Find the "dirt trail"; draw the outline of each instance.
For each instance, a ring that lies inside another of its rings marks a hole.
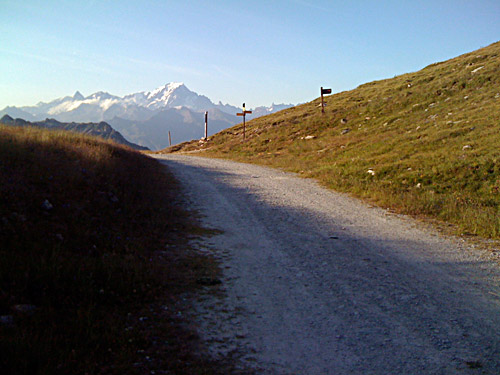
[[[242,367],[252,368],[264,374],[500,374],[500,272],[497,264],[484,252],[469,248],[460,240],[445,238],[405,217],[397,216],[320,187],[315,183],[281,171],[227,161],[181,156],[160,156],[182,183],[192,207],[202,213],[204,226],[224,231],[219,235],[206,239],[204,245],[213,250],[221,260],[224,268],[223,296],[216,298],[208,293],[196,306],[201,333],[216,356],[230,355],[238,350],[246,354],[239,358]]]

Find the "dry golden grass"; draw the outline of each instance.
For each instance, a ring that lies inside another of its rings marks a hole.
[[[0,284],[0,367],[3,374],[142,374],[159,369],[181,374],[190,373],[210,374],[223,373],[219,365],[200,355],[196,335],[186,327],[190,324],[176,314],[182,308],[181,297],[197,288],[196,278],[217,273],[217,265],[209,258],[193,252],[186,244],[187,238],[203,230],[190,223],[194,220],[177,206],[178,189],[173,179],[157,161],[121,146],[69,132],[0,126]]]

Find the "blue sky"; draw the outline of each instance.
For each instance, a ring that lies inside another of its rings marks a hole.
[[[183,81],[188,88],[213,100],[240,106],[243,101],[250,107],[275,103],[296,103],[309,101],[319,96],[319,86],[331,87],[334,92],[352,89],[363,83],[421,69],[427,65],[466,53],[500,40],[500,1],[496,0],[335,0],[199,1],[64,0],[0,0],[0,109],[8,105],[30,105],[72,94],[77,90],[86,96],[100,90],[121,96],[133,92],[148,91],[169,82]]]

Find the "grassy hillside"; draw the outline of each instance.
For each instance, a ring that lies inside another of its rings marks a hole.
[[[475,234],[492,238],[500,238],[500,42],[451,60],[431,65],[420,71],[362,85],[356,89],[327,97],[325,115],[320,114],[319,99],[306,104],[282,111],[247,123],[247,139],[243,141],[241,124],[211,137],[207,144],[189,143],[165,151],[202,149],[202,155],[221,157],[279,167],[318,179],[326,186],[343,191],[404,213],[436,218],[453,224],[459,233]]]
[[[0,126],[0,367],[5,374],[142,374],[161,369],[170,373],[218,373],[216,365],[197,356],[196,336],[190,331],[182,317],[182,298],[196,287],[196,278],[216,273],[216,265],[209,259],[193,253],[185,244],[187,236],[201,229],[192,226],[186,213],[176,206],[178,190],[173,180],[159,163],[139,153],[117,145],[70,132]]]

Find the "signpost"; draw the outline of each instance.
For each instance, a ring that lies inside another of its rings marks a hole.
[[[324,89],[322,86],[321,89],[321,106],[323,115],[325,113],[324,110],[325,105],[324,100],[324,95],[330,94],[332,93],[332,89]]]
[[[168,132],[169,146],[173,145],[172,144],[171,139],[171,134],[169,130]]]
[[[205,114],[205,128],[204,139],[207,140],[208,138],[208,111],[206,111]]]
[[[246,124],[245,120],[246,114],[250,114],[253,112],[251,111],[247,111],[245,108],[245,103],[243,103],[243,111],[240,113],[235,114],[238,116],[243,116],[243,139],[245,139],[246,135]]]

